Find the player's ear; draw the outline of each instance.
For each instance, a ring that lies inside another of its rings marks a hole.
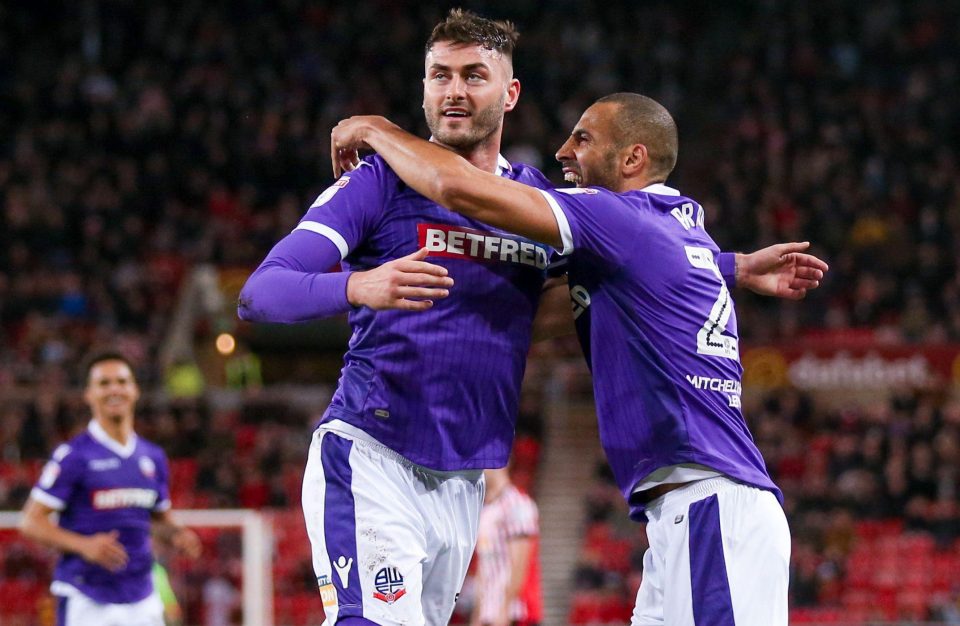
[[[508,84],[504,107],[504,111],[512,111],[516,105],[520,94],[521,86],[519,80],[513,77]]]
[[[645,144],[633,144],[626,149],[623,162],[623,174],[627,177],[635,175],[645,169],[649,162],[649,156]]]

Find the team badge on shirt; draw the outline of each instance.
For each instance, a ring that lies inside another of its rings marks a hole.
[[[138,464],[140,469],[144,476],[150,479],[154,478],[156,474],[156,467],[154,462],[148,457],[140,457]]]
[[[379,570],[376,575],[374,581],[375,590],[373,597],[388,604],[392,604],[405,595],[406,591],[404,587],[404,578],[396,567],[386,567]]]

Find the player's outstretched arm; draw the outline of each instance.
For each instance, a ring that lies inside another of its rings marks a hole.
[[[829,268],[828,264],[817,257],[803,252],[811,246],[809,242],[788,243],[776,244],[749,254],[736,254],[736,285],[749,289],[757,294],[795,300],[804,298],[808,290],[817,288]]]
[[[118,540],[119,532],[115,530],[87,535],[80,534],[60,527],[50,519],[55,510],[30,497],[23,510],[20,526],[20,530],[23,535],[46,546],[65,552],[77,554],[87,561],[101,566],[115,572],[126,568],[128,557],[125,548]]]
[[[331,156],[336,177],[358,164],[357,150],[368,147],[378,152],[404,182],[421,194],[452,210],[478,220],[556,247],[561,245],[560,231],[552,210],[538,190],[494,174],[482,171],[451,151],[408,133],[384,118],[377,116],[358,116],[341,121],[331,133]]]

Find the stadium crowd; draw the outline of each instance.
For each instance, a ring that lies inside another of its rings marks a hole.
[[[421,108],[422,41],[446,7],[416,2],[313,3],[201,2],[144,5],[123,1],[0,3],[0,254],[0,509],[21,507],[40,460],[83,419],[73,366],[92,344],[117,344],[139,364],[138,379],[156,389],[164,378],[158,355],[183,277],[196,264],[249,268],[296,223],[303,209],[330,181],[327,135],[339,118],[358,113],[378,113],[425,134]],[[656,3],[492,1],[461,3],[486,15],[512,18],[523,32],[514,64],[524,88],[518,109],[507,117],[505,141],[507,159],[532,163],[560,182],[552,156],[581,112],[596,96],[618,90],[644,91],[667,105],[678,121],[684,148],[673,184],[705,204],[712,236],[726,249],[753,249],[780,240],[809,240],[832,267],[827,283],[800,305],[738,294],[739,331],[746,342],[792,340],[812,329],[863,330],[879,341],[924,343],[960,341],[960,181],[957,176],[960,117],[955,93],[960,87],[960,2],[873,2]],[[858,552],[858,537],[882,546],[890,522],[932,538],[930,558],[957,546],[960,406],[948,399],[919,396],[841,410],[821,408],[813,398],[790,394],[768,398],[746,412],[775,479],[784,487],[794,538],[793,605],[851,605],[851,592],[875,587],[849,581],[856,563],[876,563]],[[284,507],[295,503],[310,416],[253,400],[234,412],[213,408],[203,400],[168,402],[161,395],[142,404],[138,427],[176,459],[186,487],[176,506]],[[619,496],[600,480],[590,507],[591,533],[577,577],[582,587],[617,598],[637,586],[643,542],[620,526]],[[6,577],[38,576],[22,558],[5,554]],[[612,552],[595,549],[606,541],[626,541],[632,556],[608,564]],[[938,589],[946,599],[925,610],[946,620],[957,589]],[[240,461],[226,466],[216,461],[229,453]]]

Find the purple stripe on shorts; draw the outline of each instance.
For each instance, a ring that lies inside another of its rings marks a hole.
[[[56,626],[66,626],[66,613],[68,598],[61,596],[57,598],[56,611]]]
[[[735,626],[735,622],[729,585],[722,544],[718,496],[714,494],[702,500],[692,503],[689,508],[689,542],[692,600],[695,626]]]
[[[353,442],[328,432],[324,434],[321,444],[321,459],[326,487],[324,507],[324,530],[327,554],[331,561],[332,581],[337,591],[339,609],[338,617],[362,616],[362,594],[357,553],[355,503],[352,488],[352,469],[348,460]]]

